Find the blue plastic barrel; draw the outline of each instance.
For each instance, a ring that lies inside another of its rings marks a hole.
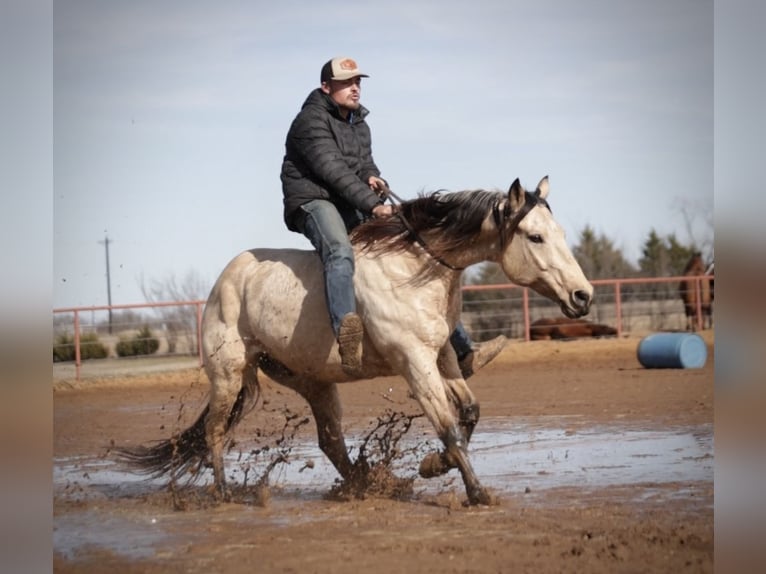
[[[642,366],[649,368],[702,368],[705,364],[707,357],[707,348],[705,342],[699,335],[690,333],[656,333],[647,336],[640,341],[637,351],[638,359]]]

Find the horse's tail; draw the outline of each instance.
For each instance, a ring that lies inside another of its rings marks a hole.
[[[206,439],[206,421],[209,410],[209,403],[192,425],[176,435],[151,446],[112,448],[118,459],[129,464],[139,472],[154,478],[170,475],[174,480],[189,473],[189,481],[192,482],[198,478],[202,469],[208,462],[208,445]],[[226,433],[232,430],[257,403],[260,393],[255,367],[248,367],[243,374],[243,383],[226,421]]]

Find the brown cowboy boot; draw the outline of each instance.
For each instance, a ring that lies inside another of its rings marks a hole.
[[[338,337],[339,352],[341,359],[341,367],[345,373],[352,376],[357,375],[361,372],[362,360],[362,351],[361,344],[364,332],[362,321],[358,314],[352,312],[345,315],[342,320],[340,325]]]
[[[509,341],[504,335],[500,335],[490,340],[480,343],[475,343],[472,347],[472,351],[459,361],[460,370],[463,377],[466,380],[496,357],[505,347]]]

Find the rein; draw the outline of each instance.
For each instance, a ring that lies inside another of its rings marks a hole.
[[[493,205],[492,212],[494,221],[499,230],[501,249],[504,249],[523,218],[538,204],[544,205],[550,212],[550,207],[546,201],[538,195],[525,191],[525,201],[521,208],[515,213],[511,213],[510,202],[505,201],[501,210],[499,201]],[[444,260],[440,255],[434,252],[411,225],[399,210],[397,215],[408,232],[413,238],[435,261],[453,271],[463,271],[466,267],[457,267]],[[383,197],[390,200],[393,205],[400,204],[404,201],[386,186]],[[503,225],[511,216],[512,218],[509,225]]]
[[[435,260],[440,264],[454,271],[461,271],[465,270],[465,267],[457,267],[444,260],[441,256],[434,252],[411,225],[400,211],[397,211],[396,214],[400,219],[408,232],[419,245]],[[404,201],[388,188],[385,188],[384,193],[385,197],[391,201],[392,205],[400,204]]]
[[[428,245],[411,226],[401,212],[398,212],[397,214],[405,227],[419,245],[434,259],[440,264],[454,271],[462,271],[466,269],[465,267],[457,267],[444,260],[441,256],[431,250]]]

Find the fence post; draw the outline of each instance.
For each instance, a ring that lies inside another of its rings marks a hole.
[[[621,283],[617,280],[614,285],[615,289],[615,308],[617,331],[617,338],[621,337],[622,333],[622,321],[621,298]]]
[[[76,380],[79,381],[80,379],[81,355],[80,342],[80,327],[79,314],[78,310],[74,310],[74,334],[75,356]]]
[[[701,288],[701,284],[702,278],[695,280],[696,307],[695,311],[696,315],[697,331],[702,331],[703,326],[702,313]]]
[[[524,287],[522,292],[523,306],[524,327],[525,335],[525,341],[531,341],[531,325],[530,321],[529,300],[528,288]]]

